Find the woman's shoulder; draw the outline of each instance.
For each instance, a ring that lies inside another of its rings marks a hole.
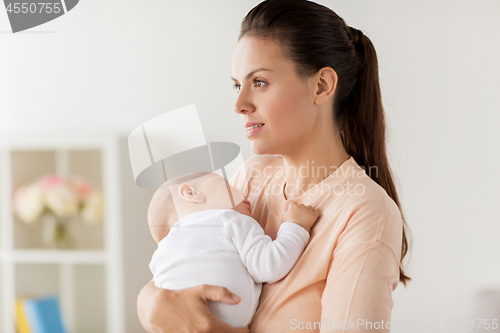
[[[347,208],[350,217],[345,228],[344,233],[352,235],[356,240],[352,243],[377,242],[382,242],[392,249],[396,258],[400,257],[399,251],[401,247],[402,231],[403,223],[400,209],[384,188],[364,172],[361,172],[350,178],[354,186],[347,188],[344,200],[344,208]]]
[[[354,169],[357,172],[353,172],[351,176],[347,178],[345,192],[347,193],[346,198],[351,206],[358,209],[374,215],[384,215],[388,214],[390,210],[399,212],[399,208],[395,202],[383,187],[370,177],[370,173],[367,173],[364,168],[359,167]]]
[[[341,172],[336,176],[341,178],[341,187],[347,195],[347,198],[351,204],[361,205],[371,210],[384,210],[389,205],[395,204],[394,200],[389,196],[386,190],[373,179],[372,180],[371,175],[378,176],[377,170],[367,170],[359,165],[352,157],[346,164],[342,166]],[[332,179],[333,184],[338,183],[338,180]]]

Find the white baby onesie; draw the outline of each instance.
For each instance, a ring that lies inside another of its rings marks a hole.
[[[273,283],[286,276],[298,260],[309,240],[309,234],[303,227],[291,222],[282,222],[274,242],[265,232],[255,219],[231,209],[210,209],[192,213],[178,220],[172,227],[168,235],[159,242],[149,266],[153,274],[156,287],[174,290],[205,284],[223,286],[242,298],[237,305],[231,305],[221,302],[209,302],[209,309],[216,317],[235,327],[247,327],[251,320],[258,306],[262,283]]]

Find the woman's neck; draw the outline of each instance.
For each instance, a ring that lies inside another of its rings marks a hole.
[[[286,199],[290,200],[295,198],[308,191],[309,188],[319,183],[340,167],[350,156],[345,150],[339,136],[329,142],[323,142],[322,144],[310,145],[294,149],[293,153],[284,154],[280,154],[284,159],[284,169],[285,181],[284,194]]]

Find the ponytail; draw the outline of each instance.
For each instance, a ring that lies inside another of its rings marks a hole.
[[[336,71],[339,81],[334,94],[333,119],[339,130],[345,149],[378,185],[384,188],[397,205],[401,212],[401,207],[388,162],[386,153],[384,112],[381,99],[376,52],[370,40],[360,31],[346,25],[343,19],[330,9],[322,5],[306,0],[266,0],[257,5],[247,14],[242,23],[239,39],[246,35],[271,38],[279,40],[287,57],[294,62],[299,77],[306,78],[317,73],[321,69],[328,66]],[[402,214],[403,226],[401,261],[399,267],[401,282],[405,285],[411,278],[403,273],[403,260],[409,249],[406,233],[410,231]],[[371,174],[374,166],[375,173]]]
[[[360,30],[347,26],[357,57],[358,71],[356,80],[351,92],[343,100],[339,100],[334,113],[334,120],[338,126],[344,147],[347,151],[375,182],[385,189],[387,193],[394,201],[401,210],[401,205],[396,190],[386,152],[386,139],[385,116],[381,98],[378,69],[378,61],[374,47],[369,38],[363,34]],[[402,267],[403,259],[408,251],[408,243],[406,232],[408,228],[405,218],[402,213],[403,229],[400,270],[400,281],[405,285],[411,278],[404,274]]]

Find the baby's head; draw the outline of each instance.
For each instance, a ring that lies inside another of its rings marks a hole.
[[[190,174],[173,178],[167,181],[161,188],[157,190],[153,196],[148,209],[148,222],[152,236],[158,242],[165,237],[170,229],[180,218],[191,213],[208,209],[233,209],[245,215],[251,216],[251,208],[249,202],[240,190],[228,184],[225,179],[216,173],[206,172],[196,172]]]

